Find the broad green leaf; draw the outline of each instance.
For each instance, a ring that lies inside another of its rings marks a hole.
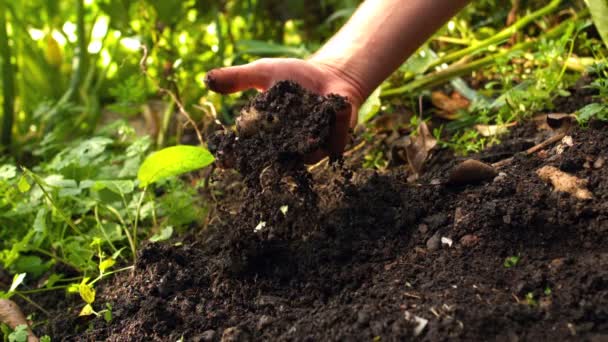
[[[365,123],[372,119],[379,111],[381,107],[381,103],[380,96],[381,90],[379,86],[368,98],[361,107],[358,114],[358,121],[361,125],[361,123]]]
[[[153,235],[150,239],[151,242],[158,242],[167,240],[172,236],[173,232],[173,226],[169,226],[163,229],[158,233]]]
[[[161,150],[152,154],[144,161],[139,170],[138,177],[141,188],[165,178],[177,176],[187,172],[199,169],[209,165],[214,161],[214,157],[207,149],[200,147],[185,145],[178,145]]]
[[[17,174],[17,170],[16,166],[8,164],[3,164],[5,165],[0,166],[0,180],[8,180],[14,178]]]
[[[130,180],[102,180],[100,181],[96,181],[92,188],[92,189],[97,191],[101,190],[105,188],[119,195],[124,195],[133,192],[134,188],[134,182]]]
[[[604,120],[608,117],[608,106],[600,103],[594,103],[587,105],[579,110],[578,109],[577,115],[577,119],[580,123],[584,123],[588,122],[591,118],[596,118]]]
[[[595,25],[606,47],[608,47],[608,0],[584,0],[589,8],[592,17]]]
[[[15,329],[8,337],[8,341],[11,342],[27,342],[28,336],[28,326],[24,324],[19,324]]]
[[[13,280],[9,290],[9,293],[14,292],[19,285],[22,284],[25,278],[26,274],[24,273],[19,273],[21,274],[16,274],[13,278]]]

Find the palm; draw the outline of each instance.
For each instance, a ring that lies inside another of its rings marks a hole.
[[[348,110],[337,115],[335,127],[332,127],[333,132],[328,151],[320,151],[309,156],[308,161],[315,162],[328,153],[339,154],[343,151],[348,139],[349,126],[356,124],[356,114],[362,101],[356,86],[329,66],[316,62],[293,59],[262,59],[247,65],[210,71],[207,76],[207,84],[210,89],[222,93],[230,93],[252,88],[264,91],[278,81],[287,79],[295,81],[311,91],[325,95],[333,93],[347,97],[352,107]]]

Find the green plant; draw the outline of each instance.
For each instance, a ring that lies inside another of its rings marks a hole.
[[[528,292],[525,297],[526,304],[530,306],[537,306],[538,304],[538,302],[535,297],[533,292]]]
[[[593,119],[608,121],[608,63],[605,62],[596,64],[593,71],[597,76],[594,80],[588,87],[597,91],[599,93],[595,97],[597,102],[589,104],[578,110],[576,114],[577,121],[583,125]]]
[[[503,265],[506,268],[511,268],[516,266],[519,264],[521,257],[518,255],[510,256],[505,259]]]
[[[385,169],[388,165],[388,161],[385,157],[383,151],[375,149],[368,153],[364,156],[363,167],[366,168],[370,168],[374,169],[381,170]]]

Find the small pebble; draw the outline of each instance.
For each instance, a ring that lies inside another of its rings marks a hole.
[[[439,249],[441,244],[441,238],[439,234],[440,233],[435,233],[432,237],[427,240],[426,245],[427,249],[430,251],[435,251]]]
[[[468,235],[464,235],[460,240],[460,244],[464,247],[469,248],[475,246],[479,241],[479,237],[475,235],[471,234],[466,234]]]
[[[206,330],[208,331],[204,331],[201,335],[201,340],[205,342],[207,342],[214,341],[217,334],[215,330]]]
[[[239,327],[231,327],[226,329],[225,329],[223,333],[220,341],[223,342],[246,342],[251,341],[251,339],[248,332],[243,329]]]
[[[267,315],[262,315],[259,320],[257,324],[257,328],[258,330],[262,330],[272,323],[272,317],[271,317]]]
[[[368,325],[368,324],[370,320],[370,316],[368,312],[363,310],[357,313],[357,325],[359,325],[361,327]]]
[[[499,172],[498,174],[493,180],[494,183],[502,182],[507,179],[507,174],[503,172]]]
[[[600,157],[594,162],[593,167],[593,168],[598,169],[602,168],[605,162],[605,159],[602,157]]]
[[[426,234],[428,231],[428,225],[427,225],[423,223],[419,225],[418,229],[421,234]]]

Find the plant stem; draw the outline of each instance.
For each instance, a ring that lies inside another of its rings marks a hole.
[[[531,47],[538,43],[540,37],[529,41],[517,44],[508,49],[471,62],[462,64],[458,63],[452,64],[447,68],[424,76],[400,87],[382,91],[381,96],[383,97],[401,94],[424,88],[433,87],[446,81],[453,78],[465,75],[471,72],[493,64],[499,59],[504,57],[515,51],[520,51]],[[563,22],[559,25],[548,32],[542,37],[550,38],[558,35],[562,33],[573,23],[575,19],[570,19]],[[577,19],[589,14],[585,12],[579,15]]]
[[[23,168],[24,171],[31,176],[34,181],[40,188],[44,195],[51,204],[51,205],[70,227],[79,235],[84,235],[77,226],[68,215],[67,215],[57,206],[52,197],[46,190],[43,185],[43,181],[40,177],[29,170],[30,169]]]
[[[137,204],[132,234],[133,239],[135,248],[137,248],[137,231],[140,213],[141,208],[145,194],[146,194],[147,186],[144,188]],[[134,263],[135,265],[136,257],[136,251],[134,251]]]
[[[0,0],[0,56],[2,60],[2,71],[3,101],[3,117],[1,137],[1,142],[4,146],[9,147],[12,139],[12,129],[14,118],[14,72],[11,60],[11,51],[7,29],[8,26],[6,12],[7,14],[5,0]]]
[[[136,267],[133,265],[125,267],[119,269],[107,272],[100,275],[89,283],[89,285],[93,285],[100,280],[110,275],[128,270],[132,270]]]
[[[443,64],[457,60],[463,57],[475,54],[492,45],[498,44],[503,41],[510,38],[514,34],[529,24],[541,17],[552,12],[558,8],[562,0],[552,0],[548,5],[518,20],[512,25],[504,29],[493,36],[486,39],[461,50],[448,54],[432,62],[428,68],[430,69]]]

